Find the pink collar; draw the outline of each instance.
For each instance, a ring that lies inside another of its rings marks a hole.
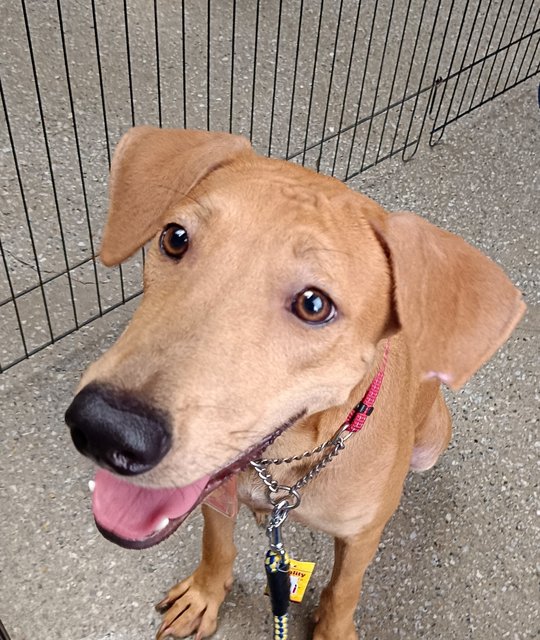
[[[350,412],[340,429],[340,432],[346,431],[353,433],[360,431],[363,427],[367,419],[374,410],[374,405],[380,390],[383,381],[390,348],[390,339],[387,339],[385,347],[383,357],[380,367],[362,399]]]

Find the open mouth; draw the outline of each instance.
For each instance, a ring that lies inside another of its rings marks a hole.
[[[282,433],[300,419],[305,414],[303,410],[224,467],[212,474],[207,475],[184,487],[156,489],[139,486],[125,480],[103,469],[99,469],[96,474],[92,500],[93,513],[97,528],[107,539],[123,547],[133,549],[144,549],[159,543],[172,534],[186,518],[206,497],[228,478],[246,468],[251,460],[258,458],[265,449]]]

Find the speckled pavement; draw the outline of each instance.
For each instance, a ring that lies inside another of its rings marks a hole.
[[[365,577],[363,596],[356,615],[361,640],[425,639],[524,640],[538,637],[538,413],[540,312],[538,202],[538,112],[535,81],[528,82],[448,128],[444,141],[432,150],[423,144],[413,161],[389,160],[355,179],[352,184],[391,209],[409,208],[469,240],[500,263],[523,292],[530,311],[511,339],[458,395],[447,394],[456,426],[452,445],[433,470],[409,477],[401,507],[387,526],[378,554]],[[151,608],[169,586],[195,568],[200,550],[201,516],[196,512],[171,539],[144,553],[120,549],[103,539],[93,525],[87,484],[92,466],[73,449],[62,416],[81,371],[119,335],[136,305],[136,300],[0,376],[3,421],[0,471],[0,616],[14,640],[143,640],[152,638],[160,620]],[[262,596],[264,536],[247,512],[242,512],[236,536],[239,549],[235,587],[223,605],[216,639],[269,638],[270,618],[267,599]],[[331,568],[332,544],[325,536],[288,525],[285,534],[295,557],[319,561],[304,604],[292,607],[291,639],[309,638],[311,615]]]

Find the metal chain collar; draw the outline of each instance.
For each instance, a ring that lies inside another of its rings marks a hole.
[[[321,472],[344,448],[345,442],[353,433],[344,433],[349,424],[345,422],[332,438],[322,443],[313,449],[296,455],[284,458],[263,458],[249,462],[267,489],[269,500],[273,507],[269,520],[267,532],[271,542],[271,547],[277,551],[281,551],[281,541],[277,535],[280,527],[287,517],[290,510],[297,508],[301,501],[299,490],[303,488]],[[288,464],[308,458],[322,452],[327,449],[331,449],[311,469],[292,485],[280,485],[272,476],[268,469],[270,465]]]
[[[362,399],[350,412],[346,419],[333,436],[313,449],[293,456],[282,458],[263,458],[249,462],[267,489],[269,500],[273,508],[268,521],[267,534],[270,540],[270,548],[280,553],[284,553],[281,541],[281,526],[287,517],[290,510],[297,508],[301,501],[300,490],[321,473],[324,468],[344,449],[346,440],[354,433],[362,429],[367,418],[373,411],[375,402],[379,393],[383,380],[390,347],[389,338],[386,342],[382,360],[378,370]],[[321,453],[329,448],[329,450],[313,467],[292,485],[281,485],[272,476],[268,469],[270,465],[287,464],[305,459]]]

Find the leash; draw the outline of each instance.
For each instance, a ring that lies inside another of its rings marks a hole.
[[[274,620],[274,640],[288,640],[288,611],[290,591],[289,565],[290,558],[283,544],[281,528],[291,511],[299,506],[301,501],[300,491],[324,469],[344,448],[348,438],[362,429],[367,419],[371,415],[383,381],[390,347],[390,340],[387,339],[381,364],[375,376],[362,399],[349,413],[345,420],[333,436],[313,449],[300,454],[284,458],[261,458],[250,463],[266,487],[272,508],[266,531],[269,541],[269,548],[265,557],[265,567]],[[329,450],[311,469],[292,485],[280,485],[272,476],[268,469],[272,465],[287,464],[313,456]]]

